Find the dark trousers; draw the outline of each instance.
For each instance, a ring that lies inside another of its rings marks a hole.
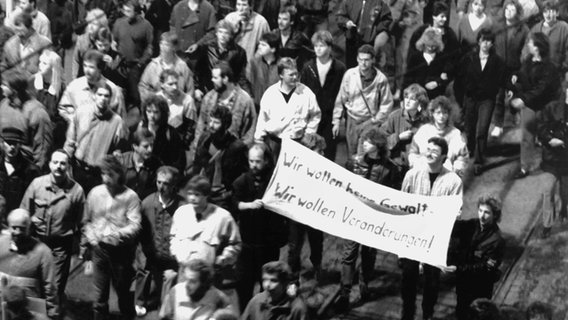
[[[264,245],[254,245],[243,243],[242,246],[242,250],[239,257],[237,267],[239,278],[237,289],[241,311],[242,312],[252,297],[254,291],[254,287],[257,282],[262,284],[262,267],[265,263],[279,260],[280,248],[276,245],[272,246]]]
[[[65,291],[70,269],[70,264],[73,247],[73,236],[57,238],[47,238],[39,236],[40,240],[46,244],[51,249],[54,262],[54,277],[53,281],[59,300],[60,305],[62,306],[65,300]],[[60,311],[64,309],[60,307]]]
[[[125,94],[125,99],[127,111],[134,107],[141,108],[141,100],[138,87],[138,84],[141,78],[144,68],[134,63],[129,63],[127,70],[127,80]]]
[[[333,136],[331,119],[326,119],[322,118],[319,125],[318,130],[318,134],[323,137],[326,143],[326,147],[324,151],[324,156],[331,161],[335,161],[336,154],[337,148],[337,140]]]
[[[474,300],[480,298],[484,298],[491,299],[493,288],[493,281],[470,275],[466,273],[457,275],[456,288],[457,297],[456,314],[457,320],[468,320],[469,307]]]
[[[171,261],[167,261],[156,259],[150,266],[147,262],[146,267],[149,270],[139,270],[136,279],[136,288],[135,297],[137,305],[144,306],[149,310],[154,310],[160,307],[166,295],[177,282],[177,273],[179,269],[179,266]],[[165,271],[169,269],[176,273],[171,276],[166,278]]]
[[[472,97],[466,95],[464,99],[465,119],[465,127],[467,138],[468,151],[473,153],[476,164],[482,164],[484,160],[484,154],[486,150],[487,144],[488,133],[491,122],[495,101],[494,99],[478,100]]]
[[[320,269],[321,265],[323,246],[323,231],[318,230],[294,221],[290,221],[289,228],[289,246],[288,263],[292,271],[294,281],[298,279],[301,271],[301,253],[306,233],[307,235],[310,247],[310,260],[314,268]]]
[[[402,279],[401,290],[403,302],[402,316],[402,320],[414,320],[416,305],[417,288],[419,281],[419,263],[420,262],[408,259],[401,259],[402,275]],[[434,307],[438,299],[439,287],[440,270],[430,265],[424,264],[423,266],[424,280],[424,286],[422,306],[423,317],[424,319],[431,318],[434,313]]]
[[[97,246],[93,247],[92,254],[94,292],[95,290],[94,311],[95,319],[104,319],[108,316],[109,308],[108,304],[111,281],[118,298],[118,303],[119,309],[122,315],[120,319],[134,319],[135,315],[134,302],[134,296],[131,287],[135,275],[135,271],[132,265],[134,260],[135,247],[131,246],[116,247],[102,243]]]
[[[358,258],[360,248],[361,260],[361,267],[360,282],[367,284],[371,281],[373,275],[376,258],[377,250],[354,241],[346,241],[343,252],[342,262],[343,268],[341,278],[341,285],[345,288],[351,288],[354,278],[356,270],[356,262]]]
[[[92,188],[102,183],[102,179],[100,173],[100,171],[97,167],[88,165],[80,160],[75,160],[73,164],[73,179],[83,187],[85,194],[88,194]]]

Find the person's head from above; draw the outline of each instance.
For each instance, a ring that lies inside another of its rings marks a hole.
[[[528,306],[526,310],[526,320],[553,320],[553,312],[554,308],[550,305],[546,303],[538,301],[534,301]]]
[[[85,54],[83,58],[83,69],[87,82],[91,84],[100,80],[102,76],[102,71],[106,65],[103,53],[93,49],[89,49]]]
[[[161,88],[164,94],[169,97],[174,97],[181,93],[179,89],[179,80],[180,76],[176,70],[170,69],[164,69],[161,73],[159,77],[160,83]]]
[[[324,138],[318,134],[316,133],[305,133],[300,140],[300,144],[301,144],[305,147],[321,155],[323,155],[326,148],[326,143]]]
[[[448,15],[450,11],[448,6],[442,1],[437,1],[439,2],[435,2],[433,7],[432,14],[432,22],[433,20],[432,26],[439,29],[444,27],[446,24],[448,20]]]
[[[235,7],[236,11],[242,19],[246,21],[247,20],[251,18],[253,7],[253,0],[236,0]]]
[[[361,146],[363,154],[370,156],[377,159],[385,159],[387,154],[387,142],[385,134],[377,127],[373,126],[365,130],[361,134]]]
[[[201,300],[212,286],[214,273],[212,266],[202,259],[193,259],[185,263],[182,264],[182,271],[185,278],[185,285],[187,294],[193,303]]]
[[[299,80],[298,68],[296,62],[293,58],[287,57],[283,57],[278,61],[277,66],[279,76],[283,85],[289,87],[294,88],[297,84]]]
[[[435,136],[428,139],[428,143],[426,149],[426,163],[433,169],[440,169],[447,157],[448,151],[448,145],[447,141],[443,138]]]
[[[469,307],[470,317],[471,320],[497,320],[502,319],[498,308],[494,302],[489,299],[483,298],[478,298],[473,301]]]
[[[234,74],[232,69],[228,63],[224,61],[220,61],[213,67],[212,72],[212,82],[214,86],[214,90],[218,92],[218,93],[222,93],[226,91],[228,86],[234,81]]]
[[[139,126],[136,130],[132,135],[132,148],[134,152],[141,160],[145,161],[151,158],[152,154],[155,137],[154,133],[151,132],[147,127],[143,126]]]
[[[110,108],[110,103],[112,95],[112,90],[109,84],[105,81],[98,81],[95,86],[95,101],[97,113],[101,115],[106,113]]]
[[[439,96],[430,101],[428,108],[428,113],[430,117],[430,122],[439,129],[445,129],[453,125],[454,118],[457,118],[459,115],[459,111],[455,102],[453,102],[448,98],[444,96]]]
[[[19,247],[31,238],[30,232],[31,222],[30,214],[27,210],[19,208],[13,210],[9,213],[7,218],[8,228],[10,233],[11,239],[17,247]]]
[[[122,4],[122,12],[125,17],[130,21],[134,21],[142,12],[142,7],[139,1],[137,0],[128,0]]]
[[[542,4],[542,10],[544,21],[544,23],[550,25],[554,24],[557,20],[559,12],[559,5],[558,0],[545,0]]]
[[[490,195],[482,195],[478,200],[478,217],[482,228],[491,227],[499,222],[501,218],[502,210],[502,206],[501,201],[494,196]]]
[[[273,164],[273,159],[271,151],[269,147],[264,143],[255,143],[249,148],[248,155],[249,170],[255,175],[259,175],[263,173],[272,168]]]
[[[28,317],[32,316],[28,309],[29,301],[26,292],[26,290],[22,287],[14,285],[10,285],[4,289],[3,297],[5,304],[5,310],[9,319],[33,319]]]
[[[277,34],[273,32],[267,32],[262,35],[259,40],[257,54],[262,57],[267,57],[271,55],[276,56],[277,54],[279,42],[280,40]]]
[[[186,184],[184,188],[186,195],[186,199],[188,203],[193,207],[196,213],[201,213],[207,208],[209,201],[208,199],[211,193],[211,183],[207,177],[198,175],[190,179]]]
[[[24,132],[17,128],[13,127],[6,127],[2,129],[2,152],[4,156],[4,160],[10,163],[17,159],[20,154],[21,147],[24,142],[25,135]]]
[[[331,54],[333,43],[333,38],[331,34],[328,30],[320,30],[313,34],[311,40],[314,50],[316,57],[321,58],[326,58],[331,56]]]
[[[286,5],[281,6],[278,16],[278,29],[281,31],[287,32],[293,28],[297,14],[297,10],[296,6],[290,4],[286,4]]]
[[[33,31],[33,27],[32,24],[33,20],[31,15],[27,10],[22,12],[18,13],[14,19],[14,25],[13,30],[16,35],[22,39],[26,39],[30,36]]]
[[[421,36],[415,45],[417,50],[425,53],[432,54],[444,51],[444,45],[441,34],[432,27],[426,28]]]
[[[169,55],[175,54],[176,51],[179,45],[179,39],[176,33],[172,31],[168,31],[161,34],[159,43],[160,55],[164,56]]]
[[[479,48],[480,53],[489,54],[491,51],[495,42],[495,33],[489,28],[482,28],[478,33],[477,37],[477,41]]]
[[[358,66],[361,72],[365,73],[369,71],[373,68],[374,68],[375,58],[375,52],[374,47],[368,44],[365,44],[358,48],[357,58]]]
[[[487,2],[487,0],[473,0],[471,3],[471,11],[474,15],[479,17],[483,15],[485,11]]]
[[[145,99],[142,104],[143,122],[145,126],[161,128],[167,126],[168,121],[169,117],[169,108],[167,100],[163,97],[159,95],[152,94]]]
[[[233,25],[229,22],[225,20],[220,20],[216,25],[216,34],[217,42],[220,46],[225,47],[229,45],[233,40],[235,35],[235,29]]]
[[[111,155],[107,155],[100,161],[99,168],[101,174],[102,182],[106,187],[108,191],[112,194],[116,194],[124,188],[126,180],[126,173],[124,168],[120,162],[115,156]]]
[[[104,27],[108,29],[109,27],[108,19],[104,11],[98,8],[96,8],[87,12],[85,19],[87,23],[86,29],[85,30],[87,35],[91,38],[95,37],[99,29]]]
[[[292,273],[290,268],[288,264],[282,261],[274,261],[266,263],[262,267],[262,286],[263,290],[267,292],[271,298],[271,302],[275,304],[277,303],[286,297],[286,291],[291,279]]]
[[[549,37],[545,34],[541,32],[536,32],[534,33],[530,33],[528,37],[527,47],[529,52],[529,57],[535,59],[533,58],[537,58],[541,60],[545,60],[549,59],[550,55],[550,44]]]
[[[503,4],[503,16],[508,23],[514,23],[518,22],[523,18],[524,12],[523,6],[522,6],[518,0],[505,0]]]
[[[70,156],[65,150],[61,149],[56,149],[51,155],[49,166],[50,173],[56,183],[59,182],[66,181],[68,177],[68,173],[70,162]]]
[[[1,86],[3,94],[8,100],[11,107],[17,108],[21,108],[25,102],[31,99],[30,87],[28,78],[25,72],[22,72],[16,69],[12,69],[2,73],[2,84]]]
[[[418,84],[414,83],[405,88],[403,92],[403,110],[407,112],[412,114],[416,112],[421,112],[422,110],[426,110],[429,102],[429,99],[426,91],[423,87]]]
[[[179,170],[177,168],[170,166],[162,166],[158,168],[156,175],[156,181],[157,191],[159,195],[163,198],[170,199],[177,193],[177,187],[179,182],[180,174]]]
[[[232,123],[232,114],[228,107],[223,106],[219,105],[215,105],[211,110],[209,116],[208,130],[212,135],[217,136],[223,136],[227,132],[230,127]]]
[[[112,33],[110,29],[105,27],[101,27],[96,33],[95,38],[95,46],[98,51],[104,54],[108,53],[109,52],[111,48],[112,38]]]

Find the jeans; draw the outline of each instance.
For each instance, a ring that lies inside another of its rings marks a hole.
[[[546,229],[552,227],[555,220],[560,217],[567,218],[568,202],[568,175],[555,174],[548,172],[544,172],[545,179],[550,179],[554,181],[550,189],[543,190],[543,203],[542,208],[543,212],[543,225]]]
[[[372,278],[376,259],[377,249],[371,248],[354,241],[346,241],[343,252],[342,262],[343,268],[341,278],[341,285],[345,288],[351,288],[354,279],[356,263],[359,253],[359,249],[361,249],[361,273],[360,282],[368,284]]]
[[[474,157],[474,163],[479,164],[483,164],[484,154],[486,150],[489,127],[491,123],[492,115],[495,104],[494,100],[478,100],[472,97],[466,95],[464,99],[465,119],[465,129],[467,137],[467,144],[469,152],[473,153]]]
[[[54,266],[54,273],[53,282],[56,290],[60,305],[61,306],[63,305],[65,297],[65,291],[70,269],[70,264],[73,246],[73,236],[67,236],[69,237],[52,238],[39,237],[41,241],[45,243],[52,251]],[[60,306],[61,312],[63,310]]]
[[[414,320],[416,305],[417,288],[419,281],[419,263],[420,262],[408,259],[401,259],[402,273],[402,278],[401,291],[403,303],[402,316],[402,320]],[[431,318],[434,313],[434,307],[438,299],[439,287],[440,269],[423,263],[424,283],[424,288],[422,305],[423,317],[424,319]]]
[[[135,246],[126,246],[118,247],[101,243],[92,249],[93,275],[94,290],[95,292],[94,307],[95,319],[105,319],[108,315],[109,311],[108,301],[111,281],[117,295],[119,309],[122,315],[120,319],[134,319],[135,315],[134,302],[134,296],[131,290],[131,285],[134,279],[135,271],[132,265],[134,260]]]
[[[323,231],[318,230],[294,221],[290,221],[289,230],[289,248],[288,263],[291,269],[293,280],[298,279],[301,271],[301,253],[305,235],[307,235],[310,246],[310,260],[314,268],[319,269],[321,266],[323,246]]]
[[[535,143],[536,125],[536,112],[529,108],[525,106],[521,107],[521,139],[520,160],[521,168],[527,171],[531,171],[537,168],[539,164],[535,163],[535,159],[537,154],[537,151]]]

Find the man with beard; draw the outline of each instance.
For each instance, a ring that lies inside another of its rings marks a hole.
[[[252,297],[255,283],[261,283],[261,270],[263,265],[268,262],[278,260],[280,252],[280,247],[286,243],[287,233],[286,218],[264,208],[262,198],[270,180],[273,169],[272,156],[267,146],[263,144],[255,144],[250,148],[248,153],[249,171],[243,174],[233,182],[233,212],[238,221],[243,243],[237,266],[239,274],[238,295],[242,310]]]
[[[232,68],[225,62],[219,62],[212,70],[212,81],[214,86],[214,90],[209,91],[203,99],[199,118],[195,132],[195,136],[192,148],[194,150],[205,129],[210,121],[210,112],[217,106],[222,106],[227,107],[232,115],[232,121],[227,130],[232,134],[241,140],[247,145],[251,145],[253,141],[253,135],[256,123],[257,116],[253,100],[248,93],[235,83],[234,74]]]
[[[184,282],[178,284],[171,289],[165,299],[160,311],[159,316],[161,320],[188,319],[216,319],[215,315],[221,310],[232,309],[229,298],[221,291],[212,285],[213,279],[213,270],[209,264],[203,260],[199,259],[194,259],[183,265],[181,271],[186,279]]]
[[[59,312],[57,306],[57,297],[53,282],[54,266],[52,254],[48,246],[32,237],[30,233],[31,222],[29,212],[24,209],[14,209],[8,216],[8,221],[9,233],[0,235],[0,271],[3,281],[6,280],[8,286],[13,285],[17,285],[25,288],[29,297],[44,299],[48,315],[50,319],[59,319]]]
[[[211,201],[216,204],[226,209],[229,209],[233,181],[248,169],[247,164],[247,148],[245,144],[228,130],[231,126],[233,116],[227,107],[218,105],[213,107],[209,113],[209,118],[208,131],[200,136],[196,146],[195,160],[193,166],[193,175],[203,174],[210,179],[212,186],[212,190]]]
[[[70,157],[64,150],[59,149],[53,152],[49,164],[50,173],[33,180],[23,197],[20,207],[30,212],[33,225],[33,234],[51,249],[54,262],[54,284],[61,307],[65,297],[65,289],[69,273],[74,237],[78,231],[84,205],[85,197],[82,187],[68,176]]]

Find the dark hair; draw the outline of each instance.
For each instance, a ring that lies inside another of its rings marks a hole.
[[[108,91],[112,97],[113,91],[111,87],[108,83],[107,81],[98,81],[95,85],[95,94],[98,90],[98,89],[102,88]]]
[[[538,48],[540,57],[544,60],[548,60],[549,59],[550,51],[550,43],[549,39],[547,35],[541,32],[536,32],[529,35],[529,39],[531,39],[532,40],[534,45]]]
[[[217,63],[212,69],[218,69],[220,70],[220,74],[222,78],[227,76],[230,82],[234,82],[235,80],[233,71],[230,65],[225,61],[221,61]]]
[[[374,47],[368,44],[365,44],[360,47],[359,48],[357,52],[358,52],[358,55],[362,53],[365,54],[370,54],[372,58],[375,58],[375,52]]]
[[[21,24],[27,28],[28,29],[32,28],[33,20],[33,19],[30,13],[25,11],[20,13],[15,17],[14,21],[14,25],[16,25],[16,26]]]
[[[169,77],[174,77],[178,80],[180,76],[178,72],[173,69],[164,69],[160,74],[159,78],[160,82],[161,83],[162,83],[166,82]]]
[[[448,113],[448,125],[453,125],[455,119],[459,118],[459,111],[457,103],[453,102],[448,98],[444,96],[439,96],[430,101],[428,107],[428,111],[430,119],[430,122],[434,122],[433,113],[439,108]]]
[[[362,142],[365,141],[369,141],[374,145],[376,146],[378,150],[383,152],[386,151],[386,147],[387,143],[386,135],[381,131],[379,127],[372,126],[362,132],[360,141]]]
[[[231,126],[232,122],[232,114],[229,108],[224,106],[219,105],[215,105],[211,110],[209,115],[211,119],[212,118],[219,119],[221,122],[223,131],[224,130],[226,130]]]
[[[410,95],[414,95],[418,101],[419,105],[424,111],[428,105],[429,101],[429,100],[426,89],[421,86],[421,85],[414,83],[404,89],[403,94],[403,98]]]
[[[536,302],[533,302],[527,307],[526,312],[526,318],[530,320],[531,319],[535,316],[537,315],[541,315],[544,319],[545,320],[552,320],[553,318],[553,309],[551,305],[538,301],[534,301]]]
[[[192,259],[186,263],[182,264],[182,270],[188,269],[195,272],[199,273],[199,279],[202,286],[208,287],[212,286],[214,273],[212,266],[204,260],[200,259]]]
[[[11,90],[15,91],[16,94],[21,101],[25,102],[31,99],[31,95],[29,89],[29,84],[28,79],[26,75],[17,69],[13,69],[8,71],[7,71],[2,74],[3,81],[9,86]]]
[[[149,107],[152,106],[156,107],[161,115],[160,122],[159,124],[161,128],[167,126],[169,115],[169,106],[167,101],[164,97],[154,94],[152,94],[143,101],[142,106],[142,111],[143,125],[147,126],[148,120],[146,112]]]
[[[179,182],[180,178],[180,170],[172,166],[165,165],[159,167],[156,172],[156,176],[160,174],[168,174],[172,176],[172,185],[177,186]]]
[[[333,44],[333,38],[331,34],[328,30],[321,30],[314,33],[311,39],[312,45],[314,45],[319,42],[323,42],[324,43],[328,46],[332,46]]]
[[[142,7],[138,0],[128,0],[124,2],[123,1],[123,6],[125,6],[133,8],[133,9],[136,14],[140,14],[142,11]]]
[[[205,196],[209,196],[211,193],[211,185],[210,180],[206,177],[201,175],[197,175],[197,176],[192,177],[186,184],[184,188],[187,191],[195,191],[200,193]]]
[[[485,41],[489,41],[493,43],[495,43],[495,33],[489,28],[483,28],[478,32],[477,37],[477,42],[479,43],[480,40]]]
[[[449,8],[447,4],[442,1],[438,1],[434,3],[432,11],[432,16],[435,17],[443,13],[447,16],[449,15]]]
[[[505,0],[503,4],[503,8],[502,13],[503,11],[503,18],[505,15],[505,10],[507,6],[512,5],[515,7],[517,13],[515,17],[515,21],[517,22],[521,20],[524,14],[524,9],[523,7],[518,0]]]
[[[553,10],[558,11],[559,9],[559,4],[558,0],[546,0],[542,2],[542,10],[543,14],[546,10]]]
[[[277,276],[278,280],[281,284],[287,285],[291,279],[291,275],[292,273],[290,268],[288,264],[282,261],[274,261],[266,263],[262,267],[262,274],[268,274]]]
[[[489,299],[483,298],[478,298],[471,303],[470,307],[470,320],[500,320],[500,314],[499,310],[494,302]]]
[[[435,136],[428,139],[428,144],[432,143],[432,144],[436,145],[441,148],[441,155],[445,156],[446,155],[448,154],[448,145],[447,141],[443,138],[441,137]]]
[[[234,36],[236,32],[234,26],[229,22],[223,19],[223,20],[218,21],[215,27],[215,31],[218,32],[220,28],[221,29],[224,29],[229,31],[229,32],[232,36],[232,37],[234,41]]]
[[[95,40],[98,41],[103,41],[105,40],[111,42],[112,40],[112,33],[110,29],[106,27],[101,27],[98,31],[95,37]]]
[[[289,57],[284,57],[280,58],[277,64],[278,74],[281,75],[283,74],[284,70],[288,69],[293,70],[297,70],[297,66],[296,62],[293,58]]]
[[[495,222],[499,222],[501,220],[502,212],[502,206],[501,202],[497,197],[490,195],[482,195],[478,200],[478,207],[482,205],[488,205],[491,210],[493,214],[494,220]]]
[[[279,14],[287,13],[290,15],[290,19],[292,24],[295,24],[296,18],[298,11],[295,5],[287,3],[288,4],[285,4],[280,7]]]
[[[279,45],[280,38],[276,33],[272,32],[268,32],[261,35],[261,36],[259,40],[260,41],[266,42],[272,49],[278,49]]]
[[[126,173],[125,169],[120,162],[115,156],[111,155],[106,155],[100,162],[99,167],[101,174],[105,172],[111,171],[119,175],[118,183],[124,186],[126,179]]]
[[[170,43],[173,47],[177,48],[177,47],[179,44],[179,39],[176,33],[172,31],[168,31],[161,34],[160,39],[160,41],[162,41]]]
[[[144,126],[139,126],[132,134],[131,139],[133,144],[138,146],[144,141],[152,141],[155,139],[155,135],[148,128]]]
[[[87,50],[83,58],[83,62],[94,62],[97,68],[101,71],[105,68],[106,63],[104,61],[104,55],[100,52],[94,49],[90,49],[88,50]]]
[[[304,134],[300,142],[302,145],[313,151],[318,150],[318,149],[322,151],[326,148],[326,143],[324,138],[323,137],[316,133],[307,133],[305,134]]]

